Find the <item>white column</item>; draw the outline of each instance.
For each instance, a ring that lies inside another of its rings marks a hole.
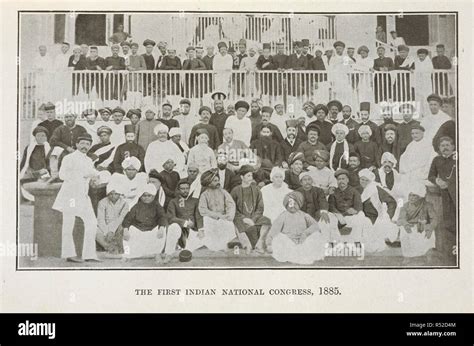
[[[65,19],[65,41],[73,45],[75,44],[75,22],[76,18],[75,14],[71,12],[72,13],[67,13]]]

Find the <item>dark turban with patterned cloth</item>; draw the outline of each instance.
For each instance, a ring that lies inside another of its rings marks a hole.
[[[211,169],[205,172],[201,175],[201,184],[203,187],[207,187],[218,174],[218,169],[216,168],[212,169]]]
[[[298,204],[299,208],[301,208],[304,202],[304,197],[301,192],[296,191],[292,191],[285,196],[283,202],[284,207],[287,208],[290,200],[292,199],[293,200]]]
[[[330,154],[328,151],[324,150],[315,150],[313,154],[313,158],[315,159],[319,157],[324,161],[327,162],[329,160]]]
[[[305,161],[304,158],[304,154],[301,152],[294,152],[289,155],[288,164],[291,166],[295,161],[299,160],[303,162]]]

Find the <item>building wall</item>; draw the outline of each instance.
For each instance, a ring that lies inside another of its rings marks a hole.
[[[362,45],[366,45],[370,51],[370,56],[375,55],[375,32],[377,21],[377,15],[336,15],[336,25],[337,39],[346,43],[346,47],[352,46],[356,49]]]

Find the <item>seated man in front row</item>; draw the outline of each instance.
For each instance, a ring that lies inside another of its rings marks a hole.
[[[329,212],[335,214],[338,222],[338,226],[334,233],[332,231],[331,240],[349,242],[361,242],[365,233],[370,227],[370,222],[365,216],[362,211],[362,206],[361,195],[356,189],[349,185],[349,172],[344,169],[340,169],[335,172],[335,176],[337,180],[338,187],[335,189],[333,194],[329,196]]]
[[[153,184],[149,183],[145,187],[144,191],[137,204],[134,205],[126,216],[122,224],[123,230],[123,236],[124,256],[125,260],[136,258],[154,256],[158,263],[162,262],[161,255],[164,248],[165,252],[165,262],[168,263],[176,249],[177,243],[181,233],[178,229],[165,229],[168,223],[166,215],[162,207],[154,201],[157,190]]]
[[[286,211],[282,212],[273,223],[269,233],[266,238],[267,251],[272,253],[273,258],[280,262],[287,262],[301,264],[313,264],[315,261],[324,259],[325,253],[326,237],[321,234],[318,224],[310,215],[300,210],[304,202],[304,197],[300,192],[294,191],[285,196],[283,202]]]
[[[190,183],[187,179],[183,179],[178,182],[177,189],[178,196],[172,199],[167,206],[167,211],[170,225],[169,230],[174,231],[175,229],[179,231],[181,235],[178,244],[181,248],[185,248],[187,240],[191,232],[197,234],[198,231],[203,229],[203,220],[198,207],[199,201],[196,197],[189,196],[190,188]]]
[[[212,169],[205,172],[201,175],[201,185],[204,190],[201,195],[199,201],[199,211],[203,218],[203,229],[199,229],[198,232],[190,232],[186,244],[186,250],[193,251],[204,246],[213,251],[219,251],[227,249],[227,244],[236,236],[233,221],[235,215],[236,207],[231,195],[220,186],[218,169]]]

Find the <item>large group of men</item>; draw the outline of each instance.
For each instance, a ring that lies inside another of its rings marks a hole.
[[[247,255],[271,254],[277,261],[309,265],[324,259],[327,249],[338,244],[356,244],[369,253],[380,252],[392,247],[400,247],[405,258],[436,256],[445,264],[454,262],[456,241],[456,100],[432,94],[425,99],[430,108],[422,112],[410,102],[384,108],[382,124],[374,122],[380,115],[371,113],[371,102],[361,102],[358,115],[347,105],[335,99],[326,104],[309,101],[300,109],[290,113],[283,102],[275,102],[271,108],[259,99],[239,100],[229,108],[225,108],[226,92],[217,91],[212,94],[212,106],[192,105],[193,100],[182,98],[177,108],[165,100],[160,106],[150,105],[126,110],[120,107],[83,110],[82,114],[67,113],[57,120],[55,103],[41,104],[38,118],[33,125],[31,141],[24,149],[20,167],[20,182],[41,181],[45,183],[63,182],[52,208],[63,213],[62,238],[62,257],[71,262],[98,261],[102,258],[120,258],[124,260],[152,256],[165,265],[177,257],[182,261],[191,261],[192,252],[204,247],[214,251],[242,248]],[[309,57],[305,42],[296,44],[296,53],[288,57],[280,54],[270,57],[268,47],[264,45],[262,55],[245,54],[245,41],[239,46],[240,54],[226,58],[226,54],[191,56],[182,65],[164,43],[157,44],[162,54],[157,62],[151,54],[156,42],[145,40],[146,54],[137,55],[138,44],[121,41],[126,57],[118,57],[119,46],[112,46],[113,56],[105,59],[97,56],[95,47],[81,47],[74,56],[66,59],[69,45],[63,44],[64,61],[68,66],[110,70],[125,69],[211,69],[220,64],[261,68],[324,69],[327,63],[318,55]],[[82,254],[76,254],[72,235],[76,216],[84,220],[84,243]],[[344,43],[335,43],[336,59],[345,48]],[[27,189],[21,189],[24,198],[33,200]],[[401,114],[403,119],[400,123],[393,119],[394,113]],[[385,68],[385,57],[375,67]],[[218,48],[228,50],[223,42]]]

